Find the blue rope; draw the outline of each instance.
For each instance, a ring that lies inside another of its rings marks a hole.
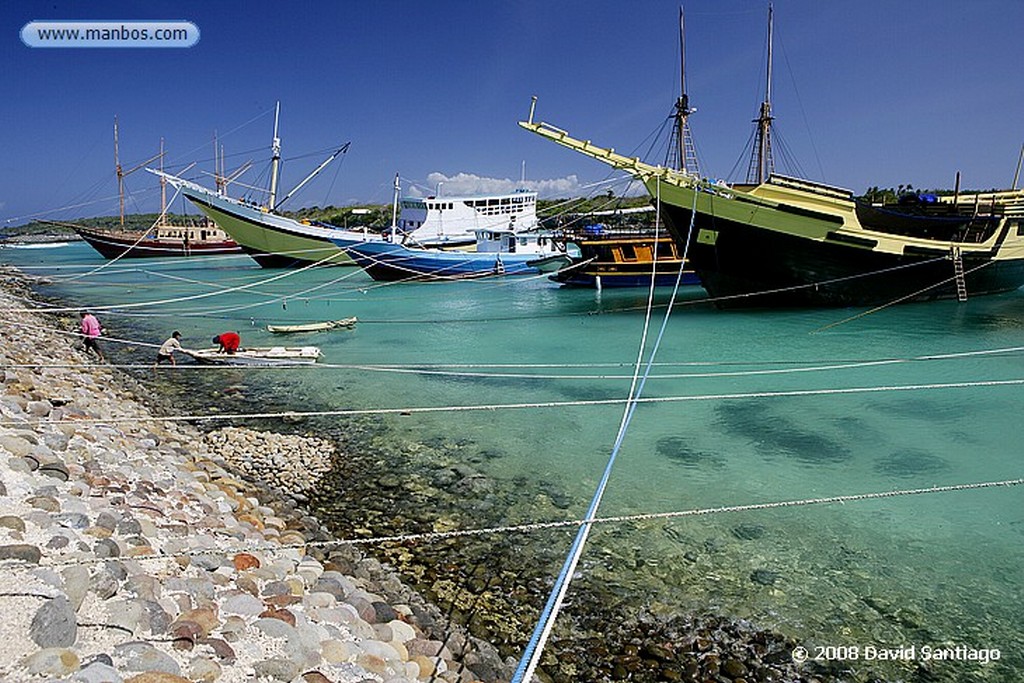
[[[537,665],[541,652],[556,618],[597,513],[614,464],[654,363],[655,357],[665,332],[680,285],[695,221],[698,189],[694,188],[694,196],[690,222],[683,255],[672,294],[658,334],[650,353],[642,376],[635,392],[631,391],[626,411],[606,466],[582,524],[579,529],[538,621],[510,683],[521,683],[531,677]],[[654,280],[657,263],[656,257],[652,266],[652,278],[648,303],[648,311],[653,300]],[[648,328],[646,321],[637,366],[641,363]],[[660,214],[660,181],[659,177],[657,199]]]

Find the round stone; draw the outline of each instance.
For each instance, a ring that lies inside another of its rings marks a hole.
[[[71,650],[60,648],[45,648],[33,654],[26,660],[25,665],[29,672],[36,675],[55,676],[63,677],[75,672],[79,669],[80,663],[79,657]]]
[[[47,601],[38,609],[31,622],[29,635],[36,644],[43,648],[66,647],[72,646],[77,638],[77,623],[75,614],[67,597],[62,595]]]
[[[21,518],[14,515],[4,515],[0,517],[0,527],[11,529],[20,532],[24,532],[26,528],[24,522]]]

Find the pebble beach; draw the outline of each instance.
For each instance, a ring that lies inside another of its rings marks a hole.
[[[0,380],[0,610],[0,680],[162,683],[181,681],[303,681],[328,683],[507,680],[515,663],[446,622],[442,613],[400,582],[388,568],[353,545],[338,543],[301,507],[302,495],[340,454],[317,438],[277,435],[235,426],[203,434],[189,423],[156,419],[147,402],[148,390],[134,378],[95,362],[55,328],[70,329],[51,315],[8,312],[25,307],[26,283],[16,271],[4,270],[0,287]],[[275,491],[249,482],[276,478]]]

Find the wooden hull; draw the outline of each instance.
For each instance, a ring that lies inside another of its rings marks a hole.
[[[601,230],[596,232],[587,232],[568,239],[579,248],[580,254],[573,265],[549,276],[551,280],[569,286],[595,288],[650,287],[653,270],[655,274],[655,286],[675,286],[682,260],[671,236],[663,232],[656,237],[652,231],[628,230]],[[688,268],[683,274],[680,284],[689,286],[700,284],[696,274]]]
[[[350,255],[374,280],[387,281],[472,279],[498,276],[539,274],[539,270],[527,262],[539,260],[543,255],[535,253],[509,253],[487,252],[445,251],[437,249],[413,249],[387,242],[368,242],[350,246]]]
[[[308,266],[312,264],[327,265],[355,265],[344,249],[335,245],[330,239],[330,229],[314,226],[308,226],[288,218],[263,212],[258,209],[216,196],[212,193],[194,191],[186,186],[181,190],[186,197],[235,240],[239,243],[243,251],[264,268],[284,268]],[[338,229],[339,237],[344,232]]]
[[[688,253],[691,264],[714,303],[721,308],[835,306],[864,306],[959,298],[954,252],[960,252],[963,268],[961,283],[968,297],[1012,291],[1024,284],[1024,243],[1012,220],[1003,220],[984,243],[956,242],[872,231],[857,224],[848,211],[824,212],[797,205],[760,206],[738,199],[697,192],[695,217],[693,189],[661,186],[662,214],[681,248],[689,241]]]
[[[190,241],[187,247],[182,240],[164,239],[145,239],[139,240],[140,234],[125,233],[117,234],[83,228],[74,229],[90,246],[107,259],[126,258],[185,257],[191,256],[237,254],[242,253],[241,247],[233,240]]]
[[[648,267],[645,272],[632,272],[612,271],[596,268],[586,268],[581,270],[565,269],[549,276],[551,280],[570,287],[603,288],[623,288],[650,287],[651,273]],[[677,273],[666,273],[659,271],[655,278],[655,287],[673,287],[676,283]],[[700,279],[691,271],[685,271],[680,285],[689,286],[700,286]]]
[[[339,320],[289,325],[267,325],[266,328],[269,332],[278,334],[301,333],[326,331],[343,327],[349,329],[353,328],[357,322],[357,318],[353,317]]]
[[[216,365],[259,366],[294,365],[307,365],[316,363],[321,354],[318,347],[267,347],[259,348],[240,349],[233,354],[222,353],[215,348],[196,350],[182,350],[188,355],[194,358],[197,362]]]
[[[709,182],[692,175],[651,165],[573,137],[560,128],[531,120],[519,125],[570,149],[641,178],[651,196],[657,198],[670,233],[718,307],[869,306],[1010,292],[1024,285],[1024,191],[1015,189],[932,198],[936,212],[922,206],[878,211],[858,205],[850,191],[802,179],[776,176],[757,186],[730,186]]]

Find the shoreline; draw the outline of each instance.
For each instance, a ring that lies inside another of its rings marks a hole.
[[[486,479],[460,457],[445,456],[428,478],[407,472],[398,464],[434,446],[391,443],[377,425],[293,424],[287,421],[242,421],[265,429],[256,433],[275,438],[311,432],[332,442],[342,453],[317,481],[278,487],[276,469],[255,467],[254,458],[233,460],[220,451],[215,456],[200,442],[234,427],[206,431],[178,423],[170,430],[178,441],[173,458],[202,449],[203,461],[218,469],[217,482],[239,487],[237,495],[251,500],[243,515],[255,515],[253,507],[287,522],[284,530],[277,521],[262,530],[279,539],[285,533],[295,533],[325,571],[337,572],[371,600],[346,588],[334,599],[354,609],[373,631],[359,630],[355,637],[395,636],[379,626],[377,604],[384,615],[418,626],[423,637],[445,662],[416,662],[435,671],[417,680],[507,681],[515,665],[515,657],[529,633],[536,609],[546,598],[551,573],[535,559],[559,553],[549,548],[519,570],[523,548],[516,539],[432,548],[393,544],[373,548],[377,559],[363,555],[356,544],[330,544],[337,539],[405,533],[422,525],[431,529],[489,525],[504,492],[489,489],[506,485]],[[537,677],[545,682],[626,680],[641,681],[682,680],[863,681],[866,674],[813,663],[798,667],[789,656],[796,643],[792,639],[739,618],[713,613],[710,608],[652,607],[625,600],[614,586],[578,588],[573,602],[577,607],[559,621]],[[82,369],[112,378],[111,386],[123,384],[134,414],[154,416],[180,413],[183,406],[175,401],[201,388],[207,398],[238,400],[239,407],[263,400],[276,403],[275,392],[249,395],[245,384],[214,389],[202,384],[174,384],[169,393],[152,389],[148,371],[137,374],[94,365]],[[417,500],[427,497],[434,507],[417,512],[395,508],[399,498],[410,494]],[[255,662],[211,678],[194,680],[252,680]],[[338,651],[331,644],[331,664],[360,665],[360,651]],[[0,285],[0,306],[6,306],[8,287],[28,288],[31,276],[15,276]],[[64,335],[47,342],[81,362],[86,360]],[[339,683],[364,679],[347,677],[336,669],[319,679]],[[544,493],[556,508],[567,504],[562,492],[553,489]],[[462,446],[446,442],[436,444],[437,451],[457,453]],[[0,325],[0,333],[16,339],[21,329]],[[371,680],[414,680],[370,672]],[[195,402],[185,411],[207,409],[207,403]],[[232,574],[223,563],[212,572]],[[350,440],[347,431],[354,428],[358,438]],[[208,646],[194,639],[195,649]]]
[[[0,675],[8,680],[177,681],[301,680],[330,682],[443,680],[447,682],[506,679],[509,669],[494,649],[448,624],[439,610],[403,584],[387,567],[348,544],[325,549],[307,543],[333,541],[315,518],[287,498],[270,499],[236,474],[193,426],[151,420],[146,388],[133,377],[90,361],[63,336],[51,331],[52,316],[19,313],[17,323],[34,322],[30,335],[23,326],[0,321],[3,392],[0,403],[0,565],[3,569],[0,602],[12,616],[0,626]],[[12,269],[5,269],[0,287],[0,309],[12,308],[12,295],[27,292],[28,281]],[[41,347],[83,366],[64,368],[31,368]],[[477,676],[452,653],[467,649],[490,677]],[[102,423],[127,416],[137,421]]]

